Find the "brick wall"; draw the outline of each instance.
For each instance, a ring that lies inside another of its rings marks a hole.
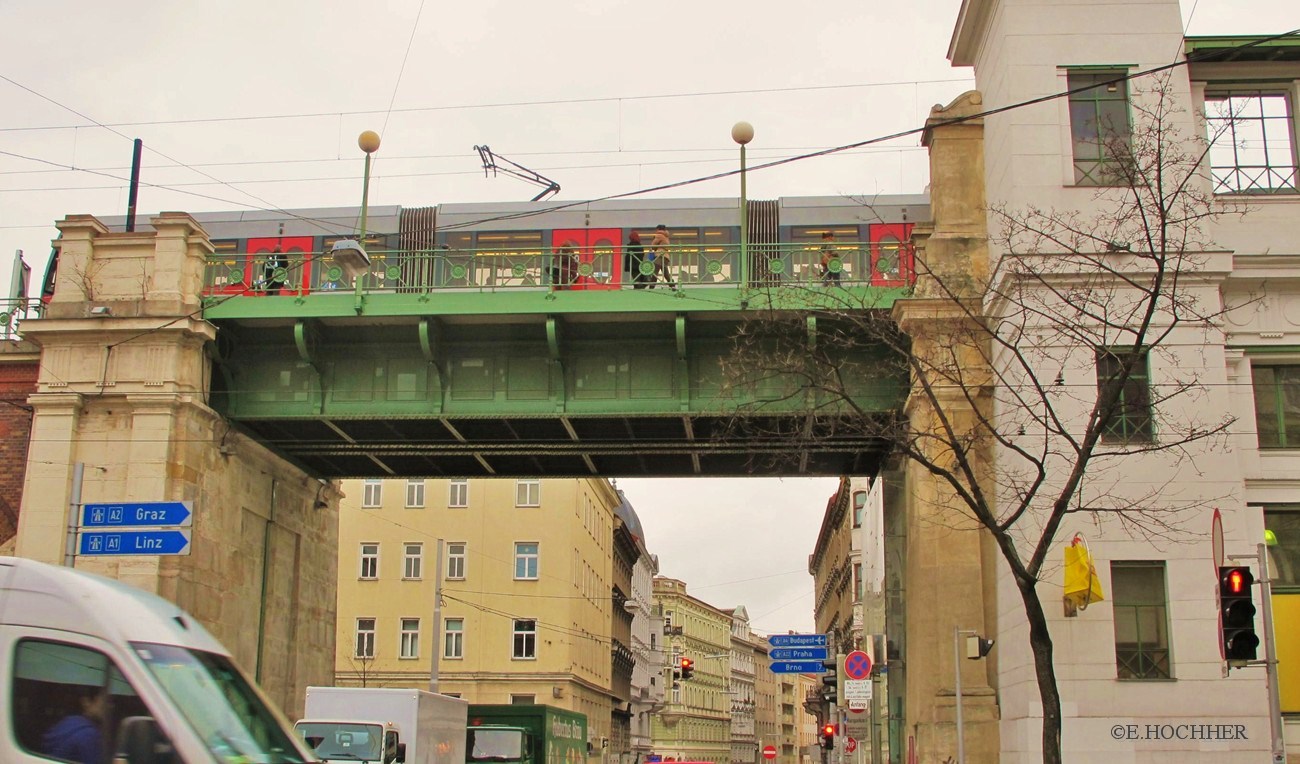
[[[0,364],[0,545],[8,541],[17,533],[17,514],[21,504],[32,419],[30,408],[26,403],[28,396],[36,390],[38,363],[28,362]]]

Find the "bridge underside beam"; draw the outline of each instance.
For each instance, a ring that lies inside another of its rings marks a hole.
[[[534,316],[473,320],[448,318],[317,321],[307,334],[297,321],[250,321],[221,324],[212,405],[256,437],[317,474],[332,477],[439,476],[746,475],[759,473],[824,475],[861,474],[875,469],[884,445],[847,412],[848,406],[800,389],[796,380],[773,376],[740,386],[726,365],[738,316],[664,315]],[[858,408],[888,417],[901,408],[906,382],[890,375],[882,353],[842,359],[841,374],[856,381],[852,397]],[[810,441],[808,432],[828,433]]]

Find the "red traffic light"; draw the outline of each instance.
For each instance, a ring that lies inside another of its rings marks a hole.
[[[692,669],[693,665],[693,660],[685,657],[680,658],[680,668],[684,670]]]
[[[823,726],[823,736],[828,737],[833,737],[835,734],[836,728],[834,724],[827,724]]]
[[[1240,569],[1234,569],[1229,573],[1228,584],[1229,590],[1234,593],[1241,593],[1244,587],[1244,577]]]

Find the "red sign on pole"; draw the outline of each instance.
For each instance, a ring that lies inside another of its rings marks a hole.
[[[856,739],[850,737],[847,740],[845,748],[846,748],[846,751],[851,753],[855,751],[857,747],[857,743]]]
[[[849,653],[844,660],[844,667],[845,675],[848,679],[855,680],[862,680],[870,678],[872,667],[872,659],[863,651],[856,650]]]
[[[762,753],[765,759],[769,759],[770,760],[775,758],[777,754],[777,751],[775,747],[771,745],[767,745],[762,749]]]

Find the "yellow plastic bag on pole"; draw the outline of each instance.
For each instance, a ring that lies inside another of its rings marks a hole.
[[[1086,543],[1080,535],[1076,535],[1064,551],[1064,604],[1066,617],[1073,617],[1093,603],[1104,600],[1102,589]]]

